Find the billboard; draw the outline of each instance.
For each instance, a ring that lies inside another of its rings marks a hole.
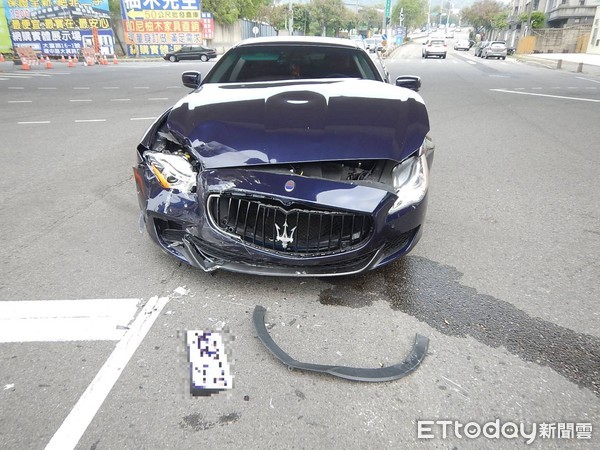
[[[32,47],[36,52],[46,55],[77,55],[83,47],[93,47],[97,53],[108,54],[114,54],[114,37],[110,21],[108,0],[3,0],[11,39],[15,47]]]
[[[195,45],[202,44],[205,40],[214,38],[214,19],[210,13],[202,13],[200,9],[200,0],[121,0],[121,9],[127,52],[131,56],[163,56],[167,53],[178,49],[184,45]]]

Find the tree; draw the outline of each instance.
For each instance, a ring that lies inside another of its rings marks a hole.
[[[546,16],[543,12],[539,11],[534,11],[530,13],[524,13],[519,16],[519,20],[522,22],[530,22],[531,28],[536,29],[542,28],[545,24],[546,20]]]
[[[347,21],[348,10],[347,9],[341,0],[312,0],[309,4],[310,17],[318,24],[320,35],[327,36],[327,29],[332,30],[333,35],[337,35],[339,31]]]
[[[233,24],[239,17],[239,9],[238,11],[236,0],[203,0],[202,5],[202,11],[211,12],[216,22],[225,25]]]
[[[392,9],[391,24],[399,23],[400,10],[403,9],[403,25],[409,28],[419,27],[427,20],[427,14],[428,4],[427,0],[398,0]]]
[[[262,7],[268,4],[269,0],[202,0],[202,7],[203,11],[212,13],[215,20],[219,23],[224,25],[228,25],[233,23],[237,20],[242,18],[253,19],[259,18],[259,13],[262,9]]]
[[[381,26],[383,18],[383,14],[375,8],[370,7],[358,10],[357,29],[361,30],[364,29],[368,30],[374,28],[378,28]]]
[[[477,30],[483,29],[490,30],[494,28],[494,20],[504,9],[504,5],[493,0],[484,0],[473,4],[473,5],[462,10],[462,17],[468,22]]]
[[[492,18],[491,23],[493,29],[500,29],[500,30],[509,28],[508,27],[508,12],[504,11],[497,14],[497,15]]]

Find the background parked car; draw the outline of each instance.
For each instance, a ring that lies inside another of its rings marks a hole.
[[[178,50],[171,52],[167,53],[164,57],[164,59],[172,62],[176,62],[180,60],[195,60],[208,61],[209,59],[216,58],[217,54],[215,49],[209,48],[202,46],[184,46]]]
[[[454,45],[454,50],[459,50],[468,51],[470,48],[470,44],[469,40],[457,40]]]
[[[481,41],[480,43],[476,45],[475,50],[475,56],[477,57],[481,57],[483,49],[488,45],[489,41]]]
[[[506,43],[503,41],[492,41],[483,48],[481,56],[483,58],[488,59],[492,57],[499,59],[506,59],[507,51]]]
[[[427,58],[430,56],[437,56],[441,58],[446,58],[447,50],[447,46],[445,40],[441,39],[430,39],[423,43],[422,54],[422,58]]]

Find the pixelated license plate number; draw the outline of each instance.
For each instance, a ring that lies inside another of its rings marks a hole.
[[[209,395],[233,388],[229,354],[226,347],[227,339],[227,333],[197,330],[187,330],[186,337],[191,373],[191,393],[196,396],[203,395]]]

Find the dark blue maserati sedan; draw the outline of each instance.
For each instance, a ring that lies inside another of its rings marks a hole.
[[[222,270],[265,275],[300,276],[329,276],[353,274],[381,267],[408,253],[418,242],[423,228],[434,147],[430,138],[427,108],[417,91],[422,83],[417,76],[402,76],[390,85],[384,64],[348,39],[279,37],[246,39],[226,52],[204,78],[197,72],[183,72],[183,83],[194,90],[156,120],[138,146],[134,172],[143,221],[151,238],[168,254],[205,271]]]

